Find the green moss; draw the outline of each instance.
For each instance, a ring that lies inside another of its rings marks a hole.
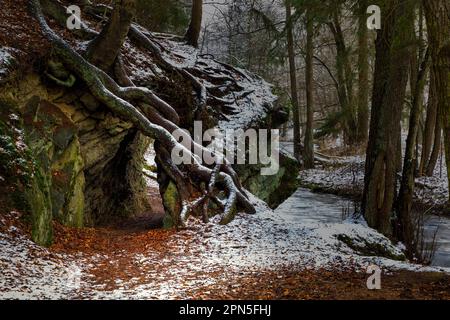
[[[163,219],[163,229],[171,229],[175,227],[176,225],[173,220],[172,216],[168,215],[165,215]]]
[[[271,208],[275,208],[283,202],[297,190],[299,186],[299,182],[297,178],[299,170],[299,165],[297,161],[281,153],[280,154],[280,167],[278,172],[274,175],[262,176],[261,171],[262,165],[239,165],[235,166],[238,174],[242,181],[245,188],[246,188],[255,195],[266,202]]]
[[[83,170],[84,165],[79,144],[78,138],[75,138],[70,144],[53,162],[51,168],[52,182],[52,186],[51,190],[53,207],[53,216],[65,225],[75,227],[82,227],[84,220],[84,192],[85,180]]]
[[[236,215],[237,211],[236,205],[234,205],[229,214],[221,219],[220,224],[223,225],[229,224],[229,223],[233,221]]]
[[[163,225],[165,229],[169,229],[175,227],[177,224],[179,217],[181,205],[180,204],[180,199],[178,191],[176,185],[172,182],[170,182],[165,191],[163,196],[163,200],[164,206],[166,210],[166,215],[163,221]]]
[[[46,174],[42,172],[38,169],[35,173],[30,188],[26,190],[26,195],[32,214],[32,238],[37,244],[45,246],[51,245],[53,239],[52,220],[52,204],[50,194],[50,182]]]
[[[145,169],[151,172],[156,173],[157,173],[157,166],[155,165],[150,165],[146,163],[143,164],[143,169]]]

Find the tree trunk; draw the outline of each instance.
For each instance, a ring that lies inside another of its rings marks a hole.
[[[450,183],[450,39],[450,2],[447,0],[424,0],[423,3],[427,24],[428,35],[433,64],[433,69],[435,76],[435,88],[437,96],[439,114],[444,134],[445,156],[447,168],[448,179]]]
[[[299,103],[297,85],[296,67],[295,58],[294,41],[292,20],[291,13],[291,5],[290,0],[286,0],[286,23],[288,51],[289,61],[290,78],[291,94],[291,99],[293,111],[294,135],[294,154],[296,159],[299,160],[300,158],[300,128]]]
[[[397,173],[401,173],[403,169],[403,160],[402,131],[402,122],[401,120],[395,134],[397,140],[397,144],[395,156],[395,161],[396,171]]]
[[[431,160],[430,155],[433,145],[434,135],[436,130],[437,114],[437,104],[435,82],[435,78],[433,70],[431,70],[430,74],[429,95],[427,107],[427,111],[424,131],[423,138],[421,158],[418,175],[422,176],[427,168]]]
[[[202,20],[203,10],[203,0],[193,0],[191,14],[191,19],[189,27],[186,33],[185,38],[188,44],[198,49],[198,44],[199,38],[201,31]]]
[[[340,12],[341,8],[338,4],[332,13],[332,21],[328,25],[333,35],[336,47],[336,67],[338,87],[338,96],[340,105],[344,115],[343,122],[345,140],[348,145],[354,144],[357,140],[357,127],[356,120],[357,116],[354,104],[353,93],[353,76],[352,67],[349,58],[349,51],[346,44],[340,21]]]
[[[305,60],[306,66],[305,76],[306,88],[306,102],[307,106],[306,115],[306,126],[304,144],[304,152],[303,157],[304,161],[304,165],[306,169],[314,168],[314,152],[313,133],[314,111],[314,106],[313,61],[314,52],[313,43],[314,23],[312,13],[310,9],[308,9],[307,14],[306,29],[307,33],[306,54]]]
[[[391,219],[396,191],[396,164],[395,155],[398,145],[398,134],[408,78],[409,63],[411,52],[410,48],[412,31],[413,9],[408,4],[400,0],[383,1],[383,11],[391,14],[384,14],[382,23],[383,27],[378,33],[376,44],[376,57],[369,140],[366,159],[365,182],[363,197],[362,210],[369,225],[389,237],[392,233]]]
[[[114,8],[106,25],[98,36],[93,40],[89,46],[87,54],[88,60],[93,64],[105,71],[110,71],[120,53],[120,50],[128,34],[130,26],[136,10],[135,4],[135,0],[115,0],[114,4]]]
[[[414,90],[414,94],[409,123],[409,130],[406,145],[402,179],[398,201],[398,210],[397,215],[398,219],[396,225],[396,238],[404,243],[407,249],[407,255],[411,258],[415,257],[417,246],[414,230],[414,224],[411,215],[411,211],[413,199],[415,183],[415,172],[417,161],[415,153],[420,118],[422,111],[422,103],[424,90],[429,62],[429,53],[427,52],[418,74]]]
[[[366,24],[367,18],[366,12],[368,5],[367,0],[359,0],[359,11],[358,18],[359,22],[358,33],[358,79],[359,83],[358,96],[358,142],[362,143],[366,143],[368,139],[369,123],[369,64],[368,34],[368,29]]]
[[[433,149],[426,170],[426,175],[430,177],[433,176],[441,150],[442,138],[442,127],[441,120],[439,116],[439,110],[437,113],[435,128]]]

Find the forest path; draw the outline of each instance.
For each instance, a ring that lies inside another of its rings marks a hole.
[[[147,299],[175,298],[202,299],[450,299],[450,275],[443,273],[432,273],[405,271],[388,272],[382,276],[382,290],[368,290],[366,286],[367,273],[354,270],[328,267],[323,269],[298,269],[294,266],[279,266],[268,268],[250,268],[244,269],[234,268],[226,263],[226,259],[213,265],[211,261],[203,263],[201,256],[209,252],[198,252],[203,245],[194,234],[188,231],[175,232],[158,229],[141,231],[129,227],[118,229],[107,229],[99,228],[88,231],[80,231],[75,234],[63,245],[55,245],[51,251],[73,255],[83,254],[90,262],[85,265],[80,287],[72,292],[71,298],[84,299],[92,298]],[[234,247],[238,251],[245,247],[245,240],[242,248]]]
[[[327,234],[337,226],[342,232],[355,233],[367,231],[342,221],[341,211],[346,205],[344,200],[331,195],[316,195],[306,190],[300,195],[294,196],[274,212],[259,213],[255,216],[242,215],[230,226],[218,226],[213,223],[202,225],[193,220],[187,229],[178,231],[146,228],[138,222],[151,221],[144,217],[127,220],[109,227],[77,230],[64,228],[57,233],[57,240],[51,251],[62,254],[85,257],[80,286],[70,294],[75,298],[86,299],[90,298],[149,299],[171,298],[218,299],[267,299],[366,299],[448,298],[450,294],[450,277],[444,273],[414,272],[414,278],[411,270],[390,270],[389,266],[409,269],[407,265],[377,258],[359,257],[353,253],[337,249],[333,240],[334,236]],[[367,276],[363,265],[377,262],[388,267],[383,272],[383,291],[369,291],[366,286]],[[373,237],[377,235],[364,232],[364,236]]]
[[[375,257],[361,257],[347,250],[343,252],[336,245],[330,232],[336,225],[291,223],[283,217],[273,212],[259,212],[255,216],[240,215],[229,226],[219,226],[214,223],[202,224],[191,220],[188,228],[179,231],[171,230],[134,228],[135,221],[108,227],[77,229],[55,226],[55,244],[49,249],[37,246],[16,226],[13,214],[10,222],[0,221],[3,226],[0,230],[0,265],[2,272],[0,279],[0,298],[53,299],[264,299],[363,299],[450,298],[450,275],[442,272],[414,272],[410,270],[432,271],[432,269],[416,267]],[[370,263],[379,263],[383,268],[381,291],[368,291],[366,285],[367,276],[364,266]],[[353,225],[338,225],[339,229],[348,228],[356,232]],[[392,263],[401,269],[390,270]]]

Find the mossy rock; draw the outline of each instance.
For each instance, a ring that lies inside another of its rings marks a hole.
[[[179,193],[175,184],[171,181],[168,185],[166,189],[163,193],[163,203],[166,213],[163,220],[163,227],[166,229],[174,228],[177,224],[181,210],[181,203]]]
[[[33,240],[39,244],[44,245],[51,245],[52,223],[53,217],[67,226],[82,227],[84,219],[84,177],[83,170],[84,166],[77,134],[77,128],[64,112],[55,105],[34,95],[28,102],[23,115],[24,123],[25,140],[33,156],[34,162],[33,182],[26,194],[31,209],[33,226]]]
[[[32,237],[33,241],[42,246],[48,246],[52,244],[53,239],[52,216],[52,202],[50,192],[50,186],[51,182],[45,172],[41,172],[41,168],[34,173],[33,181],[30,187],[26,192],[27,199],[31,209],[32,215]]]
[[[80,149],[80,143],[76,137],[62,154],[57,157],[53,162],[51,167],[52,185],[51,190],[53,209],[53,216],[65,225],[75,227],[82,227],[84,220],[84,191],[85,181],[83,169],[84,165]]]
[[[253,194],[267,203],[271,208],[275,208],[282,203],[294,193],[299,187],[298,175],[299,169],[299,164],[296,160],[280,151],[279,160],[279,169],[277,173],[273,175],[262,175],[261,172],[262,165],[236,165],[235,167],[238,174],[242,181],[244,187],[250,191]]]
[[[406,257],[403,253],[399,253],[397,249],[391,245],[386,245],[386,244],[374,241],[374,242],[369,241],[361,237],[352,238],[344,234],[340,234],[335,237],[344,243],[350,248],[355,251],[359,254],[363,256],[372,256],[383,257],[398,261],[405,261]]]

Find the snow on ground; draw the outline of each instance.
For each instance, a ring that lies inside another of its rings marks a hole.
[[[450,266],[450,219],[445,215],[441,215],[447,205],[448,195],[448,187],[447,172],[444,159],[442,164],[438,164],[432,177],[421,177],[416,179],[416,185],[414,198],[416,203],[424,207],[427,213],[433,213],[425,216],[424,221],[424,233],[426,246],[432,246],[434,241],[435,246],[432,261],[433,265]],[[301,171],[299,177],[302,184],[307,187],[320,188],[322,192],[335,193],[350,196],[361,196],[364,186],[364,157],[350,157],[348,158],[340,159],[339,163],[320,169],[316,169]]]
[[[336,160],[334,164],[325,168],[314,169],[301,171],[299,177],[303,184],[316,186],[329,191],[351,194],[361,194],[364,186],[364,171],[365,161],[364,157],[344,157]],[[433,177],[420,177],[416,179],[415,198],[418,203],[426,205],[430,207],[441,207],[445,206],[448,200],[448,187],[447,172],[445,164],[436,166]]]
[[[364,272],[369,265],[376,265],[388,272],[397,270],[450,272],[450,268],[421,266],[374,255],[370,252],[363,252],[357,247],[363,247],[369,243],[377,244],[380,249],[395,256],[401,255],[401,248],[392,244],[388,239],[369,227],[363,220],[343,219],[339,211],[346,206],[340,198],[330,195],[318,195],[301,189],[273,212],[260,200],[252,196],[258,213],[254,215],[239,214],[233,222],[226,226],[219,226],[215,218],[207,225],[191,219],[186,230],[167,234],[163,241],[165,249],[161,252],[151,246],[145,246],[145,250],[138,252],[124,250],[92,255],[81,252],[61,254],[34,244],[18,228],[10,227],[0,233],[0,299],[153,299],[163,299],[190,298],[199,287],[212,286],[225,280],[229,282],[240,276],[253,275],[259,271],[278,270],[287,267],[292,270],[340,270]],[[310,176],[327,184],[361,183],[360,176],[353,173],[362,166],[360,160],[351,171],[344,166],[333,172],[315,170]],[[99,278],[98,272],[116,268],[121,269],[124,262],[138,271],[126,271],[124,276],[114,270]],[[145,157],[149,165],[154,165],[154,153],[150,147]],[[351,247],[341,238],[351,239]]]
[[[440,163],[436,166],[433,177],[421,177],[416,179],[417,185],[415,192],[416,198],[420,199],[421,202],[430,206],[434,206],[438,207],[446,205],[448,198],[449,191],[448,190],[447,168],[445,164],[445,159],[442,159]]]
[[[167,249],[160,253],[149,247],[145,251],[130,255],[127,251],[119,252],[109,255],[61,254],[36,246],[17,229],[11,227],[5,232],[0,233],[0,263],[2,272],[0,278],[0,298],[5,299],[15,298],[34,299],[85,298],[108,299],[112,298],[125,299],[160,299],[189,298],[191,292],[202,285],[212,285],[220,279],[232,279],[237,276],[264,270],[275,270],[282,267],[301,270],[307,269],[350,270],[363,273],[369,265],[375,264],[387,270],[441,271],[450,272],[449,268],[437,268],[425,267],[378,257],[364,256],[349,247],[338,239],[338,235],[344,235],[354,240],[374,242],[396,254],[401,254],[400,249],[394,246],[383,236],[368,227],[362,222],[349,220],[339,223],[325,223],[299,219],[294,219],[286,213],[285,206],[274,212],[259,202],[257,215],[240,215],[229,225],[221,226],[214,220],[207,224],[201,224],[197,221],[190,220],[189,228],[169,235],[165,241]],[[114,274],[108,275],[108,280],[114,281],[114,286],[99,283],[91,270],[102,267],[101,263],[119,264],[124,258],[129,263],[139,267],[139,273],[131,278],[122,278]]]
[[[28,239],[20,230],[11,225],[6,231],[0,233],[0,299],[20,299],[24,298],[33,299],[50,298],[59,299],[70,298],[76,284],[74,281],[76,274],[80,271],[79,266],[82,260],[77,257],[63,255],[50,252],[48,249],[38,246]],[[3,222],[4,218],[3,216],[0,221],[0,227]],[[17,215],[17,213],[13,212],[9,215]]]

